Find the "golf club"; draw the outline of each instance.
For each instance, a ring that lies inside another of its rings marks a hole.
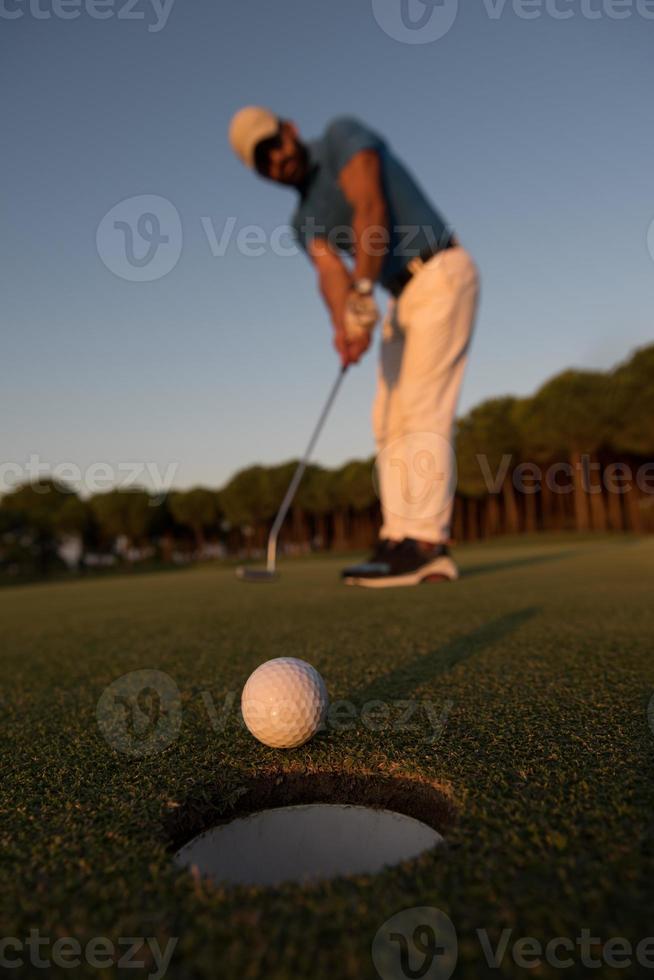
[[[279,533],[307,466],[316,443],[342,382],[348,366],[344,366],[340,369],[303,457],[300,461],[292,478],[269,534],[267,546],[267,563],[265,569],[251,569],[242,566],[236,569],[236,574],[239,579],[250,582],[271,582],[277,577],[276,565],[277,541]]]

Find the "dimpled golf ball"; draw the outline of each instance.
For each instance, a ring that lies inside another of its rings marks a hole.
[[[242,713],[246,726],[254,737],[267,746],[275,748],[296,748],[312,738],[323,725],[328,707],[328,694],[322,677],[312,665],[300,659],[283,657],[270,660],[262,664],[251,674],[244,687],[241,702]]]

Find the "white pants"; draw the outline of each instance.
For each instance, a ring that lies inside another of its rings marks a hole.
[[[456,464],[452,442],[455,414],[478,303],[479,281],[476,266],[465,249],[459,246],[441,252],[428,260],[409,282],[397,300],[390,300],[383,327],[377,390],[373,410],[373,426],[377,447],[377,477],[383,517],[380,537],[398,540],[408,537],[431,542],[445,542],[449,539],[456,478]]]

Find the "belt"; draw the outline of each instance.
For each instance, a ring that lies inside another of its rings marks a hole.
[[[442,244],[427,247],[416,256],[411,259],[404,268],[389,284],[387,288],[394,297],[398,298],[402,291],[413,277],[424,265],[429,260],[441,252],[456,246],[458,242],[452,233]]]

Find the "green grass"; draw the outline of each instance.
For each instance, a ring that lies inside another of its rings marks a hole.
[[[206,567],[175,573],[6,589],[1,591],[3,773],[1,789],[2,934],[25,938],[33,928],[48,937],[71,936],[83,943],[93,936],[179,938],[168,976],[176,978],[357,980],[376,976],[370,954],[372,938],[385,920],[404,908],[433,905],[449,914],[459,934],[459,977],[561,975],[546,965],[534,974],[506,960],[500,972],[486,967],[475,930],[487,929],[494,944],[504,928],[545,941],[556,936],[576,938],[584,926],[604,940],[620,935],[635,943],[654,933],[651,911],[654,894],[654,738],[646,715],[654,684],[654,541],[624,538],[580,539],[572,536],[464,547],[457,552],[465,575],[457,584],[370,593],[339,586],[335,559],[288,562],[276,585],[243,585],[229,569]],[[450,847],[373,877],[341,880],[311,888],[223,890],[172,869],[169,849],[184,820],[211,822],[269,769],[300,772],[363,773],[410,776],[439,785],[459,814],[447,835]],[[359,719],[353,731],[330,731],[292,754],[270,750],[250,739],[232,710],[223,730],[212,727],[206,701],[219,711],[259,662],[281,654],[306,658],[323,673],[333,699],[428,701],[448,718],[439,739],[433,739],[426,713],[419,710],[408,726],[372,731]],[[179,736],[160,753],[134,759],[111,748],[97,728],[96,707],[104,688],[125,672],[145,668],[166,671],[181,690],[183,715]],[[596,976],[636,976],[638,972],[604,968]],[[81,970],[61,970],[61,976],[87,975]],[[580,965],[563,974],[587,975]]]

